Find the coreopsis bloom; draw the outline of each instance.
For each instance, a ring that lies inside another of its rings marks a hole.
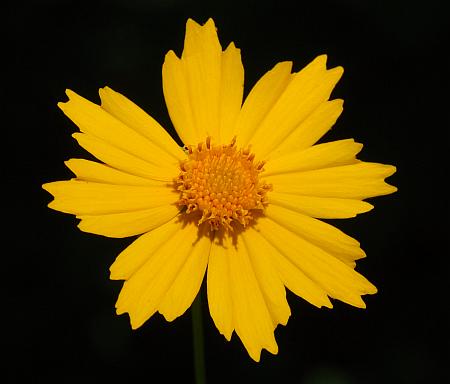
[[[170,322],[190,308],[206,274],[208,303],[211,316],[220,333],[229,341],[234,330],[254,360],[258,361],[263,348],[276,355],[278,349],[273,330],[280,324],[285,325],[290,315],[285,287],[317,307],[332,307],[330,297],[364,309],[362,295],[376,293],[376,287],[354,269],[356,260],[366,256],[357,241],[319,219],[349,218],[374,208],[363,199],[394,192],[396,188],[385,183],[384,179],[396,172],[393,166],[359,161],[356,156],[363,146],[351,139],[315,144],[331,127],[342,111],[343,100],[329,100],[331,92],[343,73],[342,67],[326,69],[326,55],[318,57],[299,72],[292,73],[292,62],[281,62],[260,79],[243,102],[244,71],[239,50],[231,43],[223,52],[211,19],[202,26],[188,19],[183,52],[180,59],[172,50],[166,55],[162,70],[164,96],[171,119],[185,147],[181,148],[155,120],[122,95],[107,87],[100,89],[101,106],[97,105],[68,90],[69,101],[57,105],[82,131],[73,135],[80,145],[100,161],[71,159],[65,163],[76,176],[72,180],[49,183],[42,186],[55,197],[49,205],[53,209],[76,215],[81,231],[112,237],[140,236],[119,255],[111,267],[111,279],[125,280],[116,305],[118,314],[129,313],[132,329],[138,328],[157,311]]]

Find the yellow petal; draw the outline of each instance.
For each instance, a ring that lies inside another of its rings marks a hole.
[[[146,137],[124,124],[99,106],[83,98],[70,90],[65,91],[70,100],[65,103],[58,103],[58,105],[63,111],[80,129],[83,132],[93,136],[117,148],[134,155],[144,161],[157,165],[163,165],[167,164],[175,167],[178,163],[176,159],[163,150],[156,144],[148,140]]]
[[[357,214],[366,212],[372,209],[372,205],[364,201],[351,199],[331,198],[325,198],[273,192],[268,193],[268,204],[281,206],[315,218],[329,219],[348,218],[355,217]]]
[[[270,251],[260,239],[254,231],[245,230],[241,235],[249,256],[249,259],[254,271],[256,279],[263,294],[264,299],[272,319],[274,328],[279,324],[286,325],[290,315],[290,309],[286,299],[286,294],[284,286],[277,271],[276,266],[273,261]]]
[[[198,227],[192,223],[184,226],[180,221],[179,228],[170,239],[152,253],[145,263],[125,282],[119,296],[116,306],[118,314],[129,312],[132,328],[135,329],[140,326],[158,310],[158,307],[182,269],[190,255],[197,239],[197,233]]]
[[[81,221],[78,226],[83,231],[110,237],[119,238],[137,235],[147,232],[167,222],[176,216],[179,212],[178,208],[173,204],[171,205],[164,205],[144,210],[129,212],[90,216],[92,215],[81,215],[77,216]]]
[[[267,162],[264,167],[265,170],[263,174],[265,176],[284,173],[297,172],[317,169],[350,164],[358,162],[355,157],[362,149],[363,145],[354,141],[353,139],[347,139],[316,145],[303,150],[293,152],[289,152],[284,155]]]
[[[302,172],[282,174],[268,176],[264,179],[273,185],[273,190],[280,193],[296,194],[320,197],[330,197],[356,199],[361,199],[388,194],[395,192],[398,189],[384,182],[385,178],[395,173],[396,169],[394,166],[365,162],[360,162],[355,164]]]
[[[274,68],[266,73],[254,86],[245,100],[237,121],[234,134],[237,136],[237,141],[242,146],[246,146],[253,135],[267,114],[271,109],[277,100],[283,92],[291,79],[292,62],[282,62],[277,64]]]
[[[188,144],[199,142],[205,138],[199,139],[200,135],[197,130],[194,120],[188,87],[184,73],[184,68],[181,61],[172,50],[166,54],[162,69],[163,92],[167,108],[172,122],[183,143]]]
[[[239,51],[232,42],[223,53],[217,34],[214,22],[210,19],[202,26],[190,19],[187,22],[184,49],[180,60],[171,50],[166,56],[163,68],[163,90],[168,110],[173,123],[180,137],[186,145],[194,145],[205,140],[206,136],[211,136],[215,142],[228,142],[232,138],[236,121],[242,102],[244,72]]]
[[[217,35],[217,31],[213,19],[209,18],[205,24],[201,25],[189,18],[186,23],[186,29],[183,52],[182,53],[182,59],[197,55],[204,55],[206,60],[207,59],[213,60],[211,63],[215,64],[215,59],[213,56],[221,53],[221,46]]]
[[[209,310],[214,323],[219,331],[228,341],[230,340],[234,329],[233,316],[233,305],[231,293],[231,287],[230,272],[228,258],[228,248],[213,241],[211,248],[207,273],[207,290]]]
[[[303,271],[308,277],[319,285],[326,291],[329,296],[340,300],[354,306],[364,308],[365,305],[360,296],[364,294],[371,294],[376,293],[376,289],[370,282],[339,259],[331,255],[322,249],[312,244],[289,230],[266,217],[262,217],[258,221],[257,227],[265,238],[297,267]]]
[[[233,317],[236,333],[242,341],[251,358],[256,361],[260,361],[260,355],[262,348],[266,349],[273,354],[277,354],[278,348],[274,336],[274,327],[271,316],[268,309],[250,260],[247,249],[240,236],[237,236],[237,240],[236,244],[229,242],[223,244],[227,249],[230,277],[230,283],[233,306]]]
[[[118,170],[104,164],[83,159],[70,159],[64,163],[76,176],[78,179],[88,181],[110,184],[138,186],[159,186],[166,183],[168,183],[137,176],[124,172]]]
[[[188,85],[189,99],[197,134],[196,141],[188,144],[196,144],[204,140],[208,136],[215,138],[219,138],[219,104],[221,73],[221,56],[219,51],[219,55],[215,54],[210,57],[204,57],[201,55],[194,55],[182,59],[186,81]]]
[[[326,56],[319,56],[319,57],[299,72],[294,75],[292,80],[272,108],[268,113],[250,140],[253,149],[262,159],[267,156],[302,122],[316,109],[323,103],[327,101],[334,87],[342,75],[343,71],[342,67],[337,67],[330,70],[326,70]],[[270,134],[270,140],[266,139]]]
[[[275,270],[276,270],[281,280],[286,287],[298,296],[319,308],[323,306],[331,308],[332,306],[325,291],[318,285],[309,278],[296,266],[287,258],[268,242],[257,229],[250,227],[245,231],[245,236],[251,237],[253,242],[262,249],[261,253],[269,255]]]
[[[278,322],[285,322],[289,316],[289,308],[285,302],[284,290],[276,276],[270,270],[268,276],[264,276],[269,282],[263,282],[265,288],[260,288],[260,280],[264,277],[255,275],[267,270],[268,264],[262,260],[254,270],[251,259],[242,238],[238,235],[236,240],[229,237],[217,238],[212,245],[208,267],[207,285],[208,291],[208,302],[211,315],[219,331],[229,340],[234,329],[242,341],[249,354],[254,360],[259,361],[262,347],[276,355],[278,348],[273,334],[273,330]],[[270,287],[275,290],[271,292],[265,292]]]
[[[159,186],[150,187],[104,184],[85,181],[72,180],[44,184],[43,188],[52,194],[55,198],[49,205],[50,208],[64,212],[79,215],[99,215],[123,212],[143,210],[155,207],[172,204],[177,201],[179,194],[174,190],[172,186],[161,182]]]
[[[285,228],[309,241],[333,255],[345,261],[358,259],[365,256],[364,252],[360,247],[359,242],[344,233],[333,226],[321,221],[302,214],[292,210],[275,205],[269,205],[265,211],[265,215],[269,218]]]
[[[335,99],[321,104],[282,141],[270,154],[270,158],[274,159],[279,156],[282,156],[292,151],[296,151],[307,148],[315,144],[324,134],[330,130],[342,112],[343,108],[343,100]]]
[[[91,135],[79,133],[74,133],[72,136],[76,139],[80,146],[84,148],[98,159],[113,167],[130,174],[154,180],[157,180],[169,182],[180,173],[178,166],[173,165],[170,167],[162,163],[159,166],[143,160],[106,142]]]
[[[169,154],[177,160],[183,160],[185,156],[183,151],[170,136],[159,123],[139,107],[124,96],[108,87],[105,87],[99,90],[101,101],[101,107],[110,114],[123,123],[145,137],[153,143],[159,148]]]
[[[236,124],[236,121],[240,111],[242,102],[244,83],[244,71],[241,59],[240,50],[235,47],[232,42],[222,54],[222,72],[220,90],[220,122],[219,137],[217,140],[223,143],[229,143],[233,136]]]
[[[180,316],[189,308],[199,291],[205,273],[211,247],[210,227],[204,225],[199,228],[199,238],[192,244],[192,248],[188,258],[162,301],[158,307],[158,311],[164,316],[167,321],[171,321]]]
[[[220,126],[219,115],[219,106],[222,70],[221,66],[222,52],[213,20],[209,19],[202,27],[189,18],[186,28],[185,44],[181,60],[178,60],[174,54],[169,52],[163,67],[163,89],[169,113],[177,131],[185,144],[192,145],[205,140],[206,136],[211,136],[217,140]]]
[[[174,235],[182,229],[182,226],[178,217],[173,219],[149,232],[144,234],[136,239],[135,241],[119,254],[110,268],[110,278],[113,280],[128,280],[132,275],[136,271],[161,247],[172,239]]]

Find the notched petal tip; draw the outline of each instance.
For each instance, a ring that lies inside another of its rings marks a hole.
[[[229,332],[225,333],[221,333],[225,338],[227,341],[231,341],[231,337],[232,337],[234,331],[232,330]]]
[[[144,324],[145,321],[141,321],[143,320],[138,318],[140,317],[135,313],[130,312],[121,305],[119,305],[119,300],[118,300],[115,305],[116,309],[116,314],[120,316],[121,315],[127,314],[129,318],[130,325],[133,331],[134,330],[135,330]]]
[[[110,88],[106,86],[99,88],[98,92],[101,99],[103,97],[109,93],[113,93],[114,91]]]
[[[332,103],[334,107],[340,108],[339,113],[339,115],[342,111],[343,110],[344,100],[339,98],[337,99],[329,100],[328,103]]]
[[[268,75],[269,77],[274,75],[278,77],[279,74],[289,74],[290,76],[295,75],[295,72],[292,72],[293,62],[293,61],[286,60],[286,61],[279,62],[274,65],[265,75],[266,76]],[[289,75],[288,78],[290,78]]]
[[[202,24],[198,24],[200,28],[210,28],[215,31],[217,31],[217,26],[216,28],[214,20],[210,17],[202,26]]]
[[[385,165],[386,169],[386,174],[387,176],[385,177],[389,177],[391,176],[395,173],[397,172],[397,167],[392,165]]]
[[[41,185],[42,188],[48,192],[51,193],[50,191],[51,187],[51,184],[53,184],[53,182],[48,182],[50,183],[45,183]]]
[[[188,18],[186,22],[186,29],[191,28],[197,28],[201,27],[201,25],[191,18]]]
[[[201,24],[197,22],[191,18],[188,18],[186,22],[186,34],[204,29],[212,28],[215,31],[217,31],[214,20],[210,17],[205,23]]]
[[[260,362],[261,350],[260,351],[256,353],[252,353],[248,352],[250,357],[257,363],[259,363]]]
[[[76,161],[82,160],[86,160],[84,159],[80,159],[72,158],[65,161],[64,160],[64,164],[74,175],[75,176],[74,179],[77,179],[77,174],[76,176],[75,168],[74,164],[78,162]]]
[[[241,50],[241,49],[237,47],[236,46],[234,42],[233,41],[229,43],[224,52],[227,51],[235,50],[239,52],[240,54]]]
[[[57,181],[46,183],[44,183],[41,187],[46,191],[52,195],[53,197],[64,188],[64,186],[68,181],[69,180],[66,180],[62,181]],[[49,205],[55,202],[54,201],[54,200],[52,200]]]
[[[372,295],[374,294],[377,294],[378,292],[378,288],[374,286],[373,287],[373,290],[372,290],[369,292],[366,293]]]
[[[374,209],[374,205],[369,203],[365,201],[361,201],[363,209],[362,207],[360,211],[360,212],[356,213],[359,214],[366,213]],[[364,254],[361,258],[367,257],[366,256],[365,251]],[[356,215],[355,216],[356,218]]]
[[[342,66],[338,66],[330,69],[331,70],[335,70],[335,71],[340,73],[342,75],[344,72],[344,67]]]
[[[118,306],[116,302],[115,307],[116,311],[116,315],[120,315],[119,316],[125,313],[126,313],[123,309]]]
[[[294,292],[297,296],[305,300],[310,304],[311,304],[317,308],[329,308],[329,309],[333,308],[333,305],[329,298],[326,294],[318,300],[315,302],[313,302],[304,298],[304,297]]]
[[[68,101],[65,102],[58,102],[57,104],[58,108],[62,110],[63,112]]]
[[[57,105],[63,112],[66,112],[68,107],[69,107],[69,104],[76,99],[78,100],[83,99],[82,97],[75,92],[70,89],[66,89],[65,92],[65,93],[68,98],[68,101],[58,102]]]
[[[384,183],[384,193],[381,195],[385,195],[394,193],[398,191],[398,188],[386,182],[385,178],[386,179],[393,175],[397,172],[397,167],[392,165],[383,164],[379,164],[384,168],[382,168]]]
[[[57,183],[58,182],[54,182],[52,183],[47,183],[42,185],[41,187],[52,196],[52,200],[47,204],[47,207],[51,209],[56,211],[60,211],[57,202],[55,198],[55,192],[53,184]]]
[[[284,67],[289,68],[289,71],[292,71],[293,61],[287,60],[285,61],[279,62],[270,70],[276,69],[274,68]]]
[[[53,210],[61,212],[62,211],[59,207],[57,201],[54,199],[48,203],[47,206],[49,208]]]
[[[163,65],[163,69],[164,69],[164,65],[168,62],[174,61],[178,61],[180,60],[179,58],[173,50],[170,50],[166,53]]]
[[[112,280],[126,280],[127,276],[123,274],[120,268],[116,268],[115,263],[114,263],[110,266],[109,270],[110,274],[109,279]]]
[[[81,220],[77,225],[78,228],[83,232],[85,232],[90,233],[88,229],[87,228],[86,229],[82,220],[79,216],[76,216],[77,219]]]
[[[338,66],[327,70],[327,73],[331,76],[335,77],[336,79],[336,83],[341,78],[344,72],[344,68],[342,66]]]
[[[172,313],[168,313],[163,311],[158,311],[158,313],[162,315],[167,322],[171,322],[175,320],[175,319],[180,317]]]
[[[110,87],[106,85],[103,87],[99,88],[98,92],[101,100],[101,104],[103,105],[104,104],[104,100],[103,99],[109,96],[110,97],[115,97],[113,96],[120,97],[124,97],[121,93],[114,90]]]
[[[76,97],[81,97],[78,94],[70,89],[67,89],[66,88],[65,93],[69,99],[69,100]]]
[[[136,330],[137,329],[143,325],[144,321],[138,321],[134,320],[134,319],[130,314],[130,323],[132,330]]]
[[[334,74],[334,73],[340,78],[344,72],[344,68],[341,66],[334,67],[329,69],[327,69],[327,61],[328,57],[327,54],[323,54],[316,57],[305,67],[303,69],[310,67],[311,68],[320,68],[325,70],[330,74]]]
[[[322,67],[326,67],[327,59],[328,58],[327,54],[322,54],[318,56],[312,61],[318,64],[324,66]]]
[[[279,351],[278,344],[277,346],[276,340],[275,342],[269,345],[265,345],[252,349],[251,350],[246,348],[249,355],[255,362],[259,363],[261,360],[262,351],[265,349],[265,350],[274,355],[277,355]]]
[[[378,293],[378,290],[376,286],[371,283],[367,280],[366,289],[364,293],[365,294],[373,295],[374,294]]]

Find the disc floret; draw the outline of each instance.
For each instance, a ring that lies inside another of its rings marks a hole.
[[[176,180],[177,189],[181,192],[181,197],[176,204],[184,209],[186,214],[197,212],[202,214],[197,224],[208,222],[212,230],[223,228],[227,231],[233,231],[233,221],[239,222],[245,228],[254,218],[252,211],[257,210],[263,210],[267,203],[267,193],[272,186],[260,180],[260,174],[263,170],[264,162],[254,162],[255,155],[250,152],[250,147],[243,149],[236,149],[236,138],[233,138],[230,144],[212,145],[211,138],[207,137],[205,141],[200,143],[196,146],[187,147],[188,158],[180,164],[180,173]]]

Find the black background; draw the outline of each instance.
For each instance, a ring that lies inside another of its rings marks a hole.
[[[333,95],[345,99],[345,112],[325,141],[352,137],[365,144],[360,159],[397,165],[398,171],[389,181],[400,188],[397,194],[372,200],[377,209],[355,219],[332,222],[359,240],[369,256],[358,264],[358,269],[379,288],[379,294],[365,298],[369,308],[363,311],[335,301],[333,310],[319,310],[291,294],[287,295],[293,313],[287,326],[275,330],[280,352],[276,357],[264,352],[260,364],[252,361],[235,335],[229,344],[217,331],[204,308],[207,375],[210,383],[236,382],[326,384],[365,383],[440,383],[447,374],[448,352],[448,306],[444,291],[448,286],[448,269],[443,266],[448,255],[448,190],[442,183],[448,176],[448,64],[444,39],[447,16],[439,2],[330,0],[285,2],[237,1],[205,2],[171,1],[47,1],[5,3],[1,17],[3,29],[2,109],[2,181],[4,193],[2,279],[3,283],[2,346],[7,365],[0,377],[9,383],[22,382],[187,382],[193,382],[190,312],[169,324],[158,314],[137,331],[131,331],[127,316],[115,316],[114,304],[122,283],[108,279],[108,269],[118,253],[133,239],[109,239],[79,232],[74,218],[45,208],[51,197],[39,186],[44,182],[71,178],[62,162],[72,157],[88,157],[69,135],[76,129],[55,105],[65,99],[64,91],[67,87],[98,103],[98,88],[107,85],[129,97],[172,131],[162,94],[161,65],[168,49],[181,53],[186,19],[190,17],[201,23],[213,16],[223,47],[233,40],[242,51],[247,92],[259,77],[279,61],[292,60],[297,71],[319,54],[327,53],[329,66],[342,65],[346,70]]]

